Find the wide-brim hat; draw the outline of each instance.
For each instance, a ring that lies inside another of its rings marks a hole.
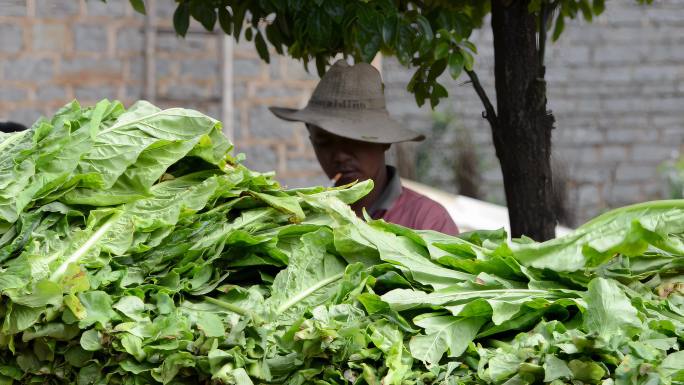
[[[309,123],[335,135],[360,141],[386,144],[425,140],[424,135],[404,127],[388,115],[380,73],[371,64],[359,63],[351,66],[343,60],[338,60],[325,74],[315,89],[306,107],[302,109],[296,109],[280,107],[268,107],[276,116],[285,120]]]

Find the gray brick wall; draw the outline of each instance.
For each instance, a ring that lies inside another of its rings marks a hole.
[[[590,24],[578,20],[567,26],[560,40],[548,47],[547,70],[549,105],[558,120],[553,135],[555,163],[561,167],[566,180],[567,202],[573,212],[572,224],[577,224],[610,208],[662,197],[662,183],[656,170],[660,163],[684,151],[684,0],[656,0],[652,6],[640,7],[633,1],[608,1],[606,13]],[[504,198],[498,162],[494,154],[489,127],[481,117],[482,107],[471,86],[447,80],[450,97],[439,109],[453,111],[458,123],[453,127],[461,127],[460,135],[467,133],[476,148],[482,182],[483,198],[503,204]],[[390,109],[394,116],[429,134],[433,123],[430,110],[414,108],[412,97],[404,90],[411,73],[389,58],[383,63]],[[473,40],[479,48],[476,69],[490,98],[494,99],[492,37],[488,25],[476,33]],[[428,151],[424,146],[418,154],[438,164],[453,163],[458,151],[454,138],[440,136],[442,151]],[[457,191],[453,174],[439,167],[432,167],[419,176],[425,181],[452,191]]]
[[[30,126],[40,115],[51,114],[62,105],[77,97],[84,103],[92,103],[102,98],[120,99],[128,103],[140,98],[141,94],[127,95],[126,89],[142,81],[140,77],[132,76],[131,62],[143,53],[139,51],[131,55],[117,51],[116,45],[119,34],[128,29],[140,30],[144,22],[143,17],[136,15],[124,0],[115,0],[103,5],[100,1],[70,0],[49,1],[37,0],[0,0],[0,88],[4,90],[0,95],[0,119],[15,120]]]

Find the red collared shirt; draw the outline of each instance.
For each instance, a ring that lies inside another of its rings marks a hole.
[[[380,219],[406,227],[418,230],[433,230],[452,235],[457,235],[459,231],[456,225],[447,211],[442,205],[427,197],[402,186],[394,168],[388,166],[389,179],[388,184],[378,200],[368,211],[373,219]]]

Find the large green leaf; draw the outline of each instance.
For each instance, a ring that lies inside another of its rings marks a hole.
[[[684,380],[684,351],[680,351],[678,352],[674,352],[668,355],[662,362],[660,369],[666,376],[671,377],[677,377],[678,381]]]
[[[548,290],[516,289],[492,289],[472,290],[472,289],[455,286],[453,287],[429,293],[410,289],[395,289],[383,295],[382,300],[388,303],[394,308],[400,311],[415,308],[422,308],[434,306],[454,305],[461,304],[480,299],[489,300],[495,300],[500,302],[525,301],[531,301],[538,298],[547,299],[570,298],[577,298],[580,294],[568,291]]]
[[[324,229],[303,235],[300,248],[293,251],[288,267],[276,276],[272,286],[272,296],[266,301],[266,305],[278,320],[286,320],[292,317],[297,317],[304,310],[324,303],[332,296],[337,289],[337,283],[343,276],[345,265],[340,258],[327,252],[327,248],[332,242],[332,231]]]
[[[197,148],[210,146],[223,147],[228,151],[229,145],[215,144],[211,141],[217,139],[227,142],[223,136],[211,135],[221,127],[216,121],[198,112],[177,108],[166,110],[161,110],[146,102],[138,102],[123,114],[109,127],[99,130],[93,138],[92,148],[81,160],[76,170],[79,174],[94,174],[100,177],[98,189],[77,189],[69,192],[64,198],[66,202],[74,204],[109,205],[128,202],[148,194],[151,185],[162,176],[168,167]],[[216,162],[217,158],[204,160]],[[199,156],[205,153],[198,151]]]
[[[2,144],[4,151],[0,155],[0,184],[3,188],[4,194],[0,200],[0,213],[4,212],[3,219],[13,223],[19,213],[34,200],[47,196],[59,195],[78,185],[97,186],[101,177],[96,174],[84,174],[75,172],[79,162],[92,148],[92,135],[102,126],[107,126],[123,112],[123,107],[120,103],[103,100],[96,108],[83,108],[75,101],[60,109],[50,121],[40,120],[28,131],[7,138]]]
[[[424,329],[426,335],[417,335],[412,337],[410,341],[410,350],[413,357],[419,360],[432,364],[437,364],[441,359],[444,354],[448,351],[450,357],[459,357],[476,336],[478,331],[485,321],[483,318],[462,318],[450,316],[445,316],[438,314],[425,314],[414,320],[415,324]]]
[[[113,310],[111,297],[106,292],[100,291],[91,291],[79,295],[79,299],[86,311],[86,317],[79,322],[79,327],[84,328],[96,323],[102,326],[107,326],[113,318],[117,316]]]
[[[588,289],[584,299],[587,304],[587,309],[584,316],[584,325],[587,330],[595,333],[609,341],[613,336],[621,334],[631,334],[635,333],[642,327],[642,323],[638,316],[637,311],[632,305],[629,299],[621,289],[618,283],[612,280],[601,278],[596,278],[589,283]]]
[[[475,277],[469,274],[445,268],[434,263],[429,259],[427,253],[421,246],[416,244],[406,237],[397,235],[374,227],[359,219],[349,207],[333,197],[317,195],[303,196],[304,201],[313,206],[324,210],[337,222],[335,226],[353,225],[358,230],[348,234],[353,237],[350,241],[358,247],[365,246],[377,250],[381,260],[394,264],[414,279],[426,285],[430,285],[436,288],[442,288],[452,286],[455,282],[474,279]],[[364,260],[368,260],[367,256]]]
[[[605,262],[617,253],[628,255],[640,255],[651,245],[680,255],[684,253],[684,241],[678,234],[684,233],[684,200],[671,200],[654,203],[644,203],[617,209],[602,215],[587,223],[568,235],[541,243],[513,243],[511,247],[516,257],[521,263],[538,268],[546,268],[558,271],[578,271],[586,266],[591,267]]]
[[[109,231],[99,243],[102,248],[114,254],[124,254],[132,247],[156,247],[172,229],[180,219],[204,208],[210,199],[216,196],[219,187],[226,188],[228,182],[225,177],[209,172],[199,172],[157,184],[149,190],[153,196],[129,203],[120,208],[121,212]],[[107,215],[106,208],[101,215]],[[100,215],[95,211],[90,215]]]

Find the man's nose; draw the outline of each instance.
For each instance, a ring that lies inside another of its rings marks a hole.
[[[338,163],[342,163],[347,162],[352,159],[352,156],[347,151],[343,150],[339,150],[339,151],[334,152],[333,160]]]

